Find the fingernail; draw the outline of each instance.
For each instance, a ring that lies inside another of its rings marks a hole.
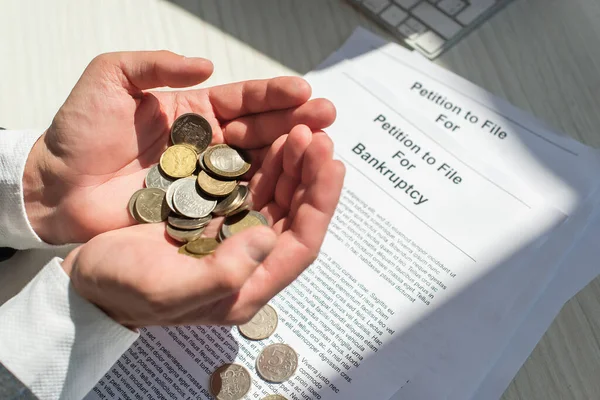
[[[275,232],[267,228],[265,229],[260,229],[260,231],[253,235],[247,243],[246,248],[247,254],[254,260],[258,263],[260,263],[266,259],[275,246],[276,238]]]

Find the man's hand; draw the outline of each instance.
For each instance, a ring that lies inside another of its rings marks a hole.
[[[341,192],[345,169],[341,162],[333,160],[333,143],[324,133],[313,134],[307,126],[297,126],[289,134],[280,137],[268,148],[252,152],[256,168],[249,182],[250,193],[256,209],[266,216],[272,228],[258,227],[248,229],[224,241],[213,255],[198,259],[176,253],[178,247],[170,242],[164,232],[164,224],[139,225],[101,234],[75,250],[64,260],[63,267],[70,276],[76,291],[103,310],[119,323],[132,328],[151,325],[212,324],[238,324],[246,322],[269,300],[297,277],[317,256]],[[218,227],[218,220],[206,230],[215,232]]]
[[[205,80],[212,74],[213,66],[209,61],[197,58],[186,58],[166,51],[113,53],[101,55],[92,61],[55,117],[50,127],[34,146],[27,161],[24,177],[24,191],[27,214],[32,226],[41,239],[51,244],[82,243],[101,233],[131,225],[135,222],[128,214],[126,205],[133,192],[141,187],[148,168],[157,161],[168,144],[170,127],[176,117],[187,112],[200,113],[210,122],[213,130],[213,144],[225,143],[260,154],[279,137],[298,124],[304,124],[314,131],[332,124],[336,112],[331,103],[322,99],[308,101],[311,94],[310,86],[301,78],[289,77],[243,82],[197,90],[147,92],[153,88],[167,86],[177,88],[189,87]]]

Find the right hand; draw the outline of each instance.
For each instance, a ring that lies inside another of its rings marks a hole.
[[[333,160],[333,143],[324,133],[313,134],[307,126],[297,126],[290,133],[277,139],[266,152],[256,152],[257,168],[248,184],[254,207],[267,217],[271,227],[256,227],[245,230],[224,241],[213,254],[200,259],[178,254],[178,246],[166,239],[164,224],[137,225],[101,234],[73,251],[63,262],[63,268],[70,276],[75,289],[80,295],[95,304],[116,321],[130,328],[153,325],[215,324],[233,325],[247,322],[259,309],[307,268],[316,258],[339,199],[345,171],[343,163]],[[216,231],[217,220],[205,232]]]

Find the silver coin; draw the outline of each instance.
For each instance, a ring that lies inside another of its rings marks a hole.
[[[165,201],[166,194],[164,190],[157,188],[145,188],[138,196],[135,202],[134,208],[137,215],[143,221],[147,223],[157,223],[166,220],[170,211]]]
[[[224,364],[213,373],[210,378],[210,389],[214,397],[218,400],[240,400],[247,394],[251,386],[251,377],[249,372],[242,366],[238,364]]]
[[[183,183],[184,179],[178,179],[170,185],[168,189],[167,188],[166,196],[165,200],[166,200],[168,206],[172,212],[179,214],[175,207],[173,203],[173,195],[176,189]]]
[[[194,177],[181,179],[182,183],[176,188],[173,194],[173,204],[178,213],[190,218],[201,218],[210,214],[217,204],[216,200],[208,198],[199,191],[196,186],[196,178]]]
[[[194,113],[189,113],[179,116],[173,123],[171,131],[171,139],[174,144],[188,144],[194,146],[199,153],[204,151],[210,144],[212,140],[212,129],[210,124],[206,119],[199,115]]]
[[[193,241],[201,237],[201,236],[205,228],[206,227],[202,227],[198,229],[190,230],[186,230],[175,228],[170,225],[166,225],[166,231],[169,236],[177,242],[186,243]]]
[[[173,215],[168,216],[168,224],[176,228],[184,230],[192,230],[202,228],[209,224],[213,217],[209,215],[205,217],[201,218],[189,218],[181,217]]]
[[[213,212],[217,216],[223,216],[227,214],[238,207],[243,203],[243,197],[245,192],[247,197],[248,188],[245,186],[238,185],[231,194],[230,194],[225,198],[223,200],[219,201]]]
[[[147,188],[158,188],[167,191],[169,187],[174,181],[161,172],[158,164],[157,164],[150,168],[146,176],[145,180],[145,184]]]
[[[269,305],[267,304],[258,311],[250,321],[245,324],[238,326],[238,329],[242,335],[251,340],[260,340],[265,339],[272,335],[275,331],[278,323],[278,317],[276,311]]]
[[[139,189],[132,195],[129,201],[128,205],[128,209],[131,216],[139,223],[146,223],[139,216],[135,210],[135,203],[139,195],[140,194],[145,190],[143,189]]]
[[[289,346],[285,344],[277,343],[265,347],[259,355],[256,361],[256,370],[260,377],[269,382],[280,383],[289,379],[296,371],[298,363],[298,357],[296,352]]]
[[[221,228],[221,237],[224,239],[228,238],[250,227],[263,225],[265,226],[269,226],[268,222],[264,216],[260,212],[252,210],[244,211],[234,215],[226,217]]]
[[[210,172],[204,163],[204,156],[206,152],[206,149],[204,152],[200,153],[200,154],[198,157],[198,162],[200,169],[206,172]]]

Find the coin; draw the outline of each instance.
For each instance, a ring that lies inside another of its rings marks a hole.
[[[166,191],[173,181],[173,180],[169,178],[161,172],[158,163],[150,168],[146,176],[145,180],[145,184],[146,188],[157,188],[162,189]]]
[[[202,218],[191,218],[181,217],[173,215],[168,216],[168,224],[175,228],[186,230],[192,230],[202,228],[206,226],[212,220],[212,216],[209,215]]]
[[[128,204],[128,209],[130,214],[136,221],[140,223],[144,223],[144,221],[140,219],[135,210],[135,203],[139,195],[144,189],[140,189],[135,192],[134,193],[131,197]]]
[[[167,234],[173,239],[179,242],[185,243],[193,241],[200,238],[205,228],[206,227],[202,227],[198,229],[190,230],[186,230],[175,228],[170,225],[166,225],[166,230]]]
[[[247,162],[239,151],[224,144],[220,144],[212,147],[205,152],[204,157],[204,164],[211,172],[219,177],[233,179],[241,176],[250,169],[250,164]]]
[[[185,246],[187,251],[193,254],[200,255],[206,255],[211,254],[215,251],[219,244],[218,241],[213,238],[201,238],[190,242]]]
[[[194,146],[198,153],[203,152],[208,147],[212,140],[212,129],[210,124],[206,119],[199,115],[194,113],[189,113],[179,116],[173,123],[171,130],[171,139],[174,145],[184,143]]]
[[[208,175],[205,171],[201,171],[199,174],[197,179],[199,187],[206,193],[211,196],[217,197],[221,197],[228,196],[236,187],[238,183],[235,180],[231,181],[226,181],[218,180]]]
[[[268,223],[265,217],[257,211],[249,210],[251,211],[244,211],[238,214],[226,218],[221,228],[221,235],[223,239],[225,239],[248,228],[261,225],[268,226]]]
[[[298,362],[298,357],[295,351],[290,346],[279,343],[266,346],[259,355],[256,361],[256,370],[260,377],[269,382],[278,383],[284,382],[292,376],[296,370]]]
[[[273,395],[268,395],[261,400],[288,400],[287,398],[281,395],[275,394],[271,394]]]
[[[189,176],[195,171],[197,163],[197,154],[191,147],[184,145],[175,145],[170,147],[162,154],[159,162],[161,168],[164,173],[173,178],[181,178]]]
[[[206,255],[198,255],[188,252],[185,247],[187,247],[184,245],[179,248],[178,253],[200,259],[204,257]]]
[[[278,323],[278,317],[276,311],[268,304],[261,308],[251,320],[245,324],[238,326],[238,329],[242,335],[251,340],[260,340],[265,339],[272,335],[275,331]]]
[[[238,185],[232,192],[229,196],[219,201],[212,213],[217,216],[223,216],[227,214],[232,210],[238,207],[243,202],[242,197],[244,192],[247,195],[248,190],[246,186]]]
[[[190,177],[180,180],[183,181],[174,191],[173,196],[173,204],[177,212],[189,218],[201,218],[210,214],[217,204],[216,200],[208,198],[199,192],[196,187],[196,178],[192,177]]]
[[[154,223],[163,221],[167,219],[169,213],[169,209],[165,199],[166,195],[164,190],[156,188],[146,188],[139,194],[135,203],[135,211],[142,221],[149,223]]]
[[[201,153],[200,154],[198,157],[198,163],[201,169],[201,170],[209,172],[204,163],[204,154],[212,147],[208,147],[208,149]]]
[[[168,206],[174,213],[178,213],[173,203],[173,195],[175,191],[180,185],[184,183],[185,179],[180,179],[175,181],[171,184],[167,190],[166,195],[166,199]]]
[[[211,375],[210,382],[210,390],[217,400],[238,400],[243,398],[249,391],[251,384],[251,378],[249,372],[242,366],[238,364],[225,364],[220,367]]]

